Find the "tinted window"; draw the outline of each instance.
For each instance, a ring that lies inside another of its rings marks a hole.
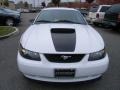
[[[98,8],[99,7],[92,7],[90,10],[90,12],[97,12]]]
[[[105,12],[111,7],[107,6],[103,6],[100,11],[101,12]]]
[[[120,14],[120,4],[118,4],[111,6],[111,8],[107,11],[110,12],[116,12],[114,13],[119,12]]]
[[[36,22],[43,21],[50,21],[51,23],[60,22],[60,21],[64,23],[65,22],[71,23],[75,23],[86,24],[86,23],[83,17],[79,11],[69,10],[43,10],[45,11],[41,11],[36,21]]]

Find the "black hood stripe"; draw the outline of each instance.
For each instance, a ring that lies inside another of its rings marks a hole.
[[[51,33],[53,41],[56,51],[63,52],[73,52],[75,50],[76,40],[76,34],[74,29],[65,29],[61,28],[63,29],[57,28],[53,29],[51,29]]]

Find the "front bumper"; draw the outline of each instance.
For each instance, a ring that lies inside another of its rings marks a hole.
[[[104,24],[103,23],[103,19],[97,19],[93,21],[95,22],[94,23]]]
[[[15,18],[14,21],[16,24],[20,23],[21,22],[21,18]]]
[[[89,23],[93,24],[94,23],[103,24],[104,23],[102,18],[92,18],[88,17],[87,20]]]
[[[109,60],[107,54],[105,58],[101,60],[88,62],[89,55],[86,55],[82,60],[82,61],[75,63],[53,63],[48,61],[44,56],[45,55],[41,55],[42,60],[40,61],[36,61],[28,60],[24,58],[18,53],[18,57],[17,61],[19,69],[26,77],[37,80],[53,82],[73,82],[84,81],[94,79],[99,77],[107,70],[109,62]],[[56,69],[75,69],[75,77],[73,78],[69,78],[71,77],[67,78],[68,77],[63,78],[56,78],[54,74],[54,70]]]
[[[86,17],[86,19],[89,24],[93,24],[97,19],[98,18],[94,18]]]

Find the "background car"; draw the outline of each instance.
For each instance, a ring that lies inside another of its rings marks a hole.
[[[21,12],[14,10],[6,8],[0,8],[7,12],[17,14],[20,16],[21,16]]]
[[[29,13],[31,11],[28,9],[18,8],[20,9],[17,9],[18,12],[25,13]]]
[[[29,13],[29,9],[23,9],[23,13]]]
[[[8,9],[4,8],[0,8],[0,24],[2,25],[6,25],[11,26],[18,25],[20,23],[21,19],[20,17],[21,15],[19,12]]]
[[[100,6],[95,6],[91,7],[91,8],[88,15],[87,20],[89,22],[95,25],[99,25],[103,23],[104,16],[106,11],[110,8],[111,5],[98,5]]]
[[[115,30],[119,30],[120,32],[120,4],[116,4],[112,6],[106,11],[104,19],[104,24],[107,26],[111,27]]]
[[[105,49],[105,45],[103,40],[96,30],[87,24],[87,23],[83,16],[78,10],[70,8],[45,8],[38,14],[34,22],[23,34],[20,40],[20,44],[17,58],[17,62],[19,69],[23,74],[26,77],[32,79],[44,81],[55,82],[74,82],[90,80],[95,79],[101,77],[106,70],[107,70],[109,63],[108,55]]]
[[[84,17],[88,17],[87,16],[89,12],[88,11],[88,9],[84,8],[79,9],[81,8],[77,8],[77,10],[79,10]]]
[[[29,12],[32,13],[37,13],[41,11],[41,9],[37,8],[39,9],[36,9],[32,8],[34,9],[29,9]]]

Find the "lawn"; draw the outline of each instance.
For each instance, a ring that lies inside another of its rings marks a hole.
[[[9,26],[6,27],[4,26],[0,26],[0,36],[8,35],[9,34],[15,31],[16,30],[12,27],[7,27]]]

